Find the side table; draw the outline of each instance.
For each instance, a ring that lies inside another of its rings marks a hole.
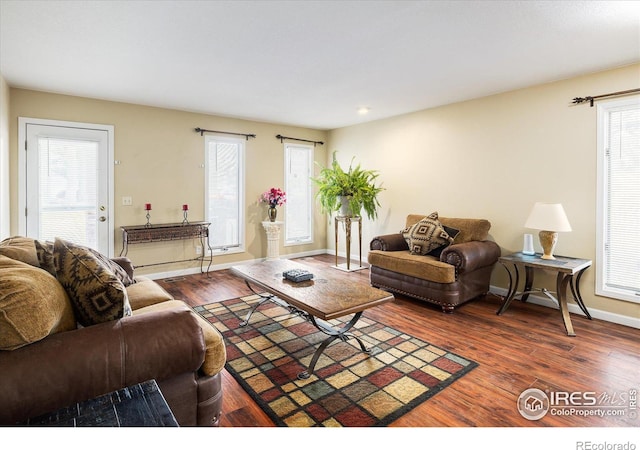
[[[570,285],[571,292],[577,304],[590,321],[592,318],[585,305],[580,294],[579,283],[583,274],[592,264],[591,260],[560,256],[556,256],[554,260],[546,260],[541,258],[541,254],[527,255],[520,252],[500,257],[498,261],[504,266],[508,273],[509,277],[508,291],[501,306],[496,314],[502,315],[508,308],[516,295],[521,295],[521,301],[526,301],[531,292],[541,292],[557,304],[561,313],[566,331],[568,336],[576,336],[572,325],[567,303],[567,289]],[[534,272],[537,268],[557,273],[556,286],[556,292],[557,298],[553,296],[551,292],[544,288],[533,289]],[[525,282],[523,291],[518,294],[517,290],[519,282],[519,266],[524,267],[525,271]],[[511,270],[510,265],[513,269],[513,275]]]
[[[335,260],[336,262],[334,268],[349,272],[365,269],[366,267],[362,265],[362,221],[360,216],[336,216],[334,220],[335,228]],[[358,226],[358,237],[359,259],[359,266],[352,269],[351,266],[351,226],[353,222],[357,222]],[[339,223],[343,223],[344,225],[346,237],[346,264],[338,265],[338,239]]]
[[[277,221],[273,222],[269,221],[263,221],[262,224],[266,232],[267,238],[267,256],[266,260],[272,260],[279,259],[279,251],[280,231],[282,226],[284,222]]]

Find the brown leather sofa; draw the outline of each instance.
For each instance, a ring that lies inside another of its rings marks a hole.
[[[136,277],[134,283],[126,287],[132,314],[118,319],[79,328],[75,323],[63,318],[68,312],[61,314],[51,332],[43,338],[36,337],[14,349],[0,350],[0,425],[23,424],[27,419],[154,378],[180,426],[218,426],[222,408],[221,372],[226,361],[225,345],[219,332],[183,302],[174,299],[155,282],[145,277]],[[24,248],[31,252],[28,238],[11,238],[0,243],[0,327],[7,323],[14,324],[22,315],[33,314],[35,320],[48,314],[36,308],[33,312],[18,312],[11,303],[13,291],[22,289],[22,284],[9,281],[10,274],[35,280],[34,286],[41,282],[56,291],[55,277],[35,265],[32,257],[24,258]],[[128,258],[113,259],[133,277],[133,269]],[[14,338],[4,328],[0,333],[0,344]],[[28,338],[27,332],[19,338]]]
[[[491,226],[489,221],[482,219],[451,218],[439,217],[441,224],[459,231],[453,242],[442,250],[439,256],[412,254],[402,232],[374,237],[371,242],[368,257],[371,285],[389,291],[402,294],[440,306],[444,312],[451,313],[460,305],[487,293],[489,289],[492,270],[500,255],[500,248],[495,242],[488,240],[488,233]],[[411,214],[407,216],[405,230],[423,219],[425,215]]]

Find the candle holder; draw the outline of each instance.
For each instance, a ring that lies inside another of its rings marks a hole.
[[[187,206],[186,204],[182,206],[183,212],[183,218],[182,225],[186,225],[189,224],[188,219],[188,204]]]
[[[145,205],[146,215],[147,223],[146,221],[145,227],[151,227],[150,218],[151,205],[150,203],[146,203]]]

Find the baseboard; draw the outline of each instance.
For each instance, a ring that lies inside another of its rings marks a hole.
[[[631,317],[592,308],[588,308],[592,317],[609,322],[640,329],[640,318]],[[143,276],[153,279],[158,279],[173,278],[201,273],[200,269],[196,267],[187,269],[146,274]],[[318,250],[282,255],[281,259],[289,259],[300,258],[325,254],[335,255],[335,251],[330,249],[320,249]],[[238,261],[220,264],[212,264],[210,271],[228,269],[234,265],[255,262],[263,261],[267,258],[257,258],[257,259]],[[551,300],[546,297],[530,294],[528,302],[534,304],[556,309],[558,308]],[[507,289],[491,285],[490,292],[499,296],[506,296]],[[567,303],[570,313],[586,316],[575,303]],[[339,256],[347,257],[340,252],[339,251]],[[352,259],[352,264],[357,262]],[[367,260],[364,257],[363,263]]]
[[[594,318],[638,329],[640,329],[640,318],[636,318],[600,310],[592,308],[587,305],[590,315]],[[552,301],[546,297],[533,294],[530,294],[527,302],[538,305],[558,309],[557,305]],[[568,308],[570,313],[585,316],[581,309],[574,303],[568,302]],[[499,296],[505,296],[507,293],[507,289],[494,286],[490,286],[490,292]]]
[[[200,274],[201,272],[199,267],[195,267],[191,268],[170,271],[149,273],[142,275],[148,278],[156,280],[158,279],[175,278],[189,275]],[[212,264],[210,270],[210,271],[214,271],[228,269],[235,265],[263,261],[267,258],[258,258],[256,259],[252,259],[219,264]],[[328,249],[322,249],[305,252],[301,252],[292,254],[282,255],[279,257],[282,259],[290,259],[321,255],[329,253]],[[215,262],[216,257],[214,256],[213,261]]]
[[[350,254],[350,258],[352,265],[353,263],[357,264],[361,261],[359,261],[359,256],[357,252],[355,253],[352,251]],[[367,252],[363,252],[362,257],[362,261],[363,265],[368,263],[368,250]],[[338,253],[338,257],[341,257],[346,259],[347,256],[346,251],[339,251]],[[325,253],[335,256],[336,252],[330,249]]]

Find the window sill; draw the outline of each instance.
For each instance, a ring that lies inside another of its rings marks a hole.
[[[207,253],[207,256],[212,255],[213,257],[226,255],[233,254],[242,253],[245,251],[244,248],[240,247],[233,247],[235,248],[230,248],[222,250],[218,249],[214,249],[209,253]]]
[[[296,241],[292,241],[286,242],[284,244],[285,247],[297,246],[300,245],[304,245],[313,244],[313,240],[300,240]]]
[[[636,303],[640,303],[640,295],[630,291],[620,289],[606,288],[608,289],[596,288],[596,295],[629,302]]]

